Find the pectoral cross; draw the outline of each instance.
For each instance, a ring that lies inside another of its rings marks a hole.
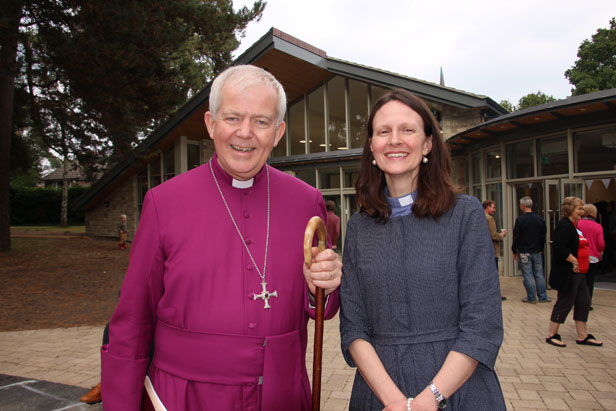
[[[275,291],[270,293],[266,288],[267,284],[268,283],[263,280],[262,281],[262,290],[261,294],[259,294],[253,293],[253,300],[260,299],[258,298],[263,299],[265,303],[264,308],[264,309],[268,309],[271,308],[268,301],[270,297],[278,297],[277,292],[278,291]]]

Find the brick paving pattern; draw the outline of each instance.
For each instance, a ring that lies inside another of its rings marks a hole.
[[[568,347],[561,349],[545,344],[545,336],[552,304],[525,304],[520,301],[525,294],[520,277],[501,277],[502,294],[509,298],[503,304],[505,337],[496,366],[506,400],[508,410],[522,411],[533,410],[616,410],[616,329],[613,322],[616,317],[616,291],[596,289],[589,321],[589,331],[604,342],[604,347],[599,348],[577,345],[574,326],[571,314],[559,331]],[[98,327],[83,327],[7,332],[0,333],[0,374],[10,375],[88,388],[98,382],[100,365],[99,348],[103,326]],[[346,410],[355,371],[344,362],[339,346],[338,317],[325,323],[322,387],[322,411]],[[309,347],[307,363],[311,375],[312,352]],[[547,293],[555,302],[556,292],[551,290]]]

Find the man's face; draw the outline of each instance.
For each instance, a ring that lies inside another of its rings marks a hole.
[[[221,99],[216,120],[208,110],[204,118],[210,136],[214,142],[215,148],[221,167],[233,177],[239,180],[248,180],[256,175],[264,165],[271,151],[278,143],[285,131],[284,121],[276,128],[277,110],[277,96],[274,90],[264,85],[260,86],[250,87],[240,93],[235,85],[229,84],[224,87],[221,94]]]
[[[486,211],[489,215],[494,216],[495,212],[496,212],[496,208],[494,203],[491,203],[486,209]]]

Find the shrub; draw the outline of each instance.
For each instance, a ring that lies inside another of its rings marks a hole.
[[[59,224],[60,220],[62,193],[62,189],[30,187],[21,187],[13,185],[10,190],[10,195],[11,225],[30,225]],[[69,224],[84,224],[84,214],[83,210],[76,212],[71,210],[71,204],[88,189],[88,187],[75,186],[69,187],[68,194],[68,220]]]

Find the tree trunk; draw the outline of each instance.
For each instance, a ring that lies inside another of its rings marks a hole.
[[[0,60],[4,66],[0,70],[0,252],[10,250],[10,202],[9,198],[10,178],[10,145],[12,129],[12,121],[14,86],[16,71],[16,62],[18,38],[18,26],[21,13],[22,1],[0,1],[4,21],[7,25],[3,27],[0,51]]]
[[[69,159],[65,154],[63,163],[62,184],[62,194],[61,209],[60,224],[63,228],[67,226],[67,219],[68,197],[68,177]]]

